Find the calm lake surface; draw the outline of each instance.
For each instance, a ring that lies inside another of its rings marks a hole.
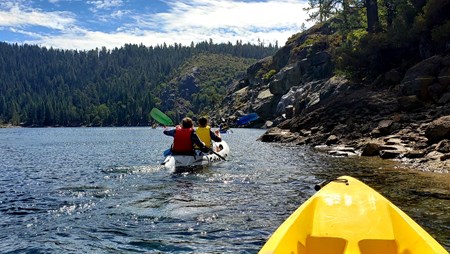
[[[235,129],[233,133],[222,135],[231,148],[231,155],[226,162],[207,168],[195,174],[173,174],[161,166],[163,151],[169,147],[173,138],[162,135],[162,129],[138,128],[10,128],[0,130],[0,251],[4,253],[257,253],[272,232],[303,202],[316,192],[313,188],[315,184],[329,178],[347,175],[356,177],[381,193],[407,213],[440,242],[446,249],[450,251],[450,174],[426,173],[403,169],[393,162],[374,159],[333,158],[304,147],[288,147],[277,144],[262,143],[255,140],[265,131],[248,129]]]

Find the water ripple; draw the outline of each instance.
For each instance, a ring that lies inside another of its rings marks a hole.
[[[0,129],[0,247],[3,253],[256,253],[270,235],[286,217],[314,193],[313,185],[323,180],[343,175],[356,176],[387,197],[417,221],[450,250],[450,207],[449,200],[450,180],[448,176],[414,172],[402,169],[397,163],[369,158],[331,158],[306,147],[288,146],[256,142],[257,137],[264,131],[240,129],[225,137],[231,148],[231,155],[227,162],[191,173],[175,174],[161,167],[162,153],[169,145],[172,139],[161,134],[161,130],[145,128],[54,128],[32,129]]]

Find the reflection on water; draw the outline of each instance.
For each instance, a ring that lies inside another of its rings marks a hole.
[[[126,253],[130,252],[193,253],[256,253],[270,235],[284,219],[315,192],[313,188],[316,183],[343,175],[348,175],[356,177],[384,195],[414,219],[448,249],[450,249],[450,174],[425,173],[402,169],[400,165],[394,162],[370,158],[333,158],[304,147],[292,147],[256,142],[257,137],[264,131],[240,129],[224,136],[231,148],[231,155],[226,162],[189,174],[172,174],[161,166],[163,152],[173,139],[163,136],[160,129],[140,128],[49,128],[45,129],[0,129],[0,195],[0,246],[3,252],[59,253],[63,252],[84,253]]]

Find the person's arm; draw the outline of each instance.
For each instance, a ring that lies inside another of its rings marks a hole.
[[[175,133],[175,129],[170,130],[167,128],[163,130],[163,134],[165,134],[165,135],[174,137]]]
[[[210,129],[210,136],[213,141],[217,142],[221,142],[222,140],[222,138],[217,135],[212,131]]]
[[[191,139],[193,143],[199,147],[201,151],[202,149],[202,152],[204,148],[205,150],[206,147],[204,143],[205,142],[202,142],[194,130],[191,135]]]

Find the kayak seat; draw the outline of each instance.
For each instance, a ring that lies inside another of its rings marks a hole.
[[[361,254],[377,254],[381,253],[386,254],[397,254],[398,252],[398,248],[397,244],[395,240],[381,239],[365,239],[358,242],[359,247],[360,251]]]
[[[345,253],[344,252],[347,242],[344,238],[330,237],[322,237],[312,236],[308,235],[306,239],[306,247],[298,241],[297,248],[297,253],[299,254],[316,253],[339,254]]]

